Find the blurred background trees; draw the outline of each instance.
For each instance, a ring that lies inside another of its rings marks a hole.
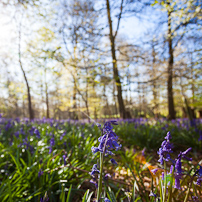
[[[201,66],[202,58],[202,2],[195,0],[167,0],[163,1],[131,0],[91,0],[87,1],[81,0],[60,1],[40,0],[25,1],[17,0],[4,0],[0,2],[1,11],[1,26],[4,31],[0,36],[1,41],[0,56],[0,86],[1,90],[0,101],[0,111],[7,117],[28,117],[32,118],[51,117],[61,119],[77,119],[90,117],[95,118],[102,118],[165,117],[172,119],[179,117],[189,117],[190,119],[202,116],[202,70]]]

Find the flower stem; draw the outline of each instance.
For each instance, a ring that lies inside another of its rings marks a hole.
[[[163,198],[163,202],[167,201],[166,200],[166,196],[167,184],[167,176],[166,165],[166,161],[164,161],[164,189]]]
[[[162,184],[162,180],[159,176],[159,182],[160,196],[160,201],[162,202],[163,201],[162,198],[162,189],[163,185]]]
[[[171,174],[170,189],[169,187],[168,200],[166,201],[171,202],[172,200],[172,188],[173,184],[174,172],[174,167]]]
[[[97,198],[97,202],[99,201],[101,195],[102,189],[102,183],[103,171],[104,157],[106,150],[106,146],[107,142],[109,133],[108,135],[107,133],[107,135],[104,146],[103,151],[103,153],[100,153],[100,172],[98,186]]]
[[[102,190],[102,180],[103,166],[103,161],[104,157],[103,153],[100,153],[100,172],[98,186],[97,198],[97,202],[99,201]]]
[[[184,202],[187,202],[189,197],[190,190],[192,185],[193,179],[191,177],[191,181],[189,185],[187,193],[185,197]]]

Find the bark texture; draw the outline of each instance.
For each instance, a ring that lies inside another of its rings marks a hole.
[[[173,70],[174,58],[173,54],[172,39],[171,22],[171,11],[168,11],[168,39],[169,53],[169,57],[167,73],[168,73],[167,84],[168,104],[168,119],[171,120],[176,118],[176,115],[174,107],[173,89]]]
[[[127,118],[123,99],[122,94],[122,88],[120,79],[118,70],[117,63],[115,47],[115,37],[117,33],[117,30],[115,35],[113,35],[113,30],[111,17],[111,13],[109,0],[106,0],[107,12],[108,16],[109,32],[109,36],[111,44],[111,51],[113,67],[113,74],[114,80],[116,84],[117,90],[117,96],[118,100],[119,108],[120,117],[123,118]]]

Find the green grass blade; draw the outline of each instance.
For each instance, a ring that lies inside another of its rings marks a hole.
[[[70,202],[70,198],[72,187],[72,185],[70,185],[70,186],[66,200],[66,202]]]

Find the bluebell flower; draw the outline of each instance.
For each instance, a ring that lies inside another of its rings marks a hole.
[[[104,180],[109,180],[107,179],[111,178],[111,176],[108,172],[104,177]]]
[[[104,202],[112,202],[107,198],[106,199],[105,197]]]
[[[40,199],[40,202],[48,202],[49,200],[48,196],[46,194],[44,197]]]
[[[101,171],[103,168],[103,162],[104,156],[113,155],[114,155],[112,151],[115,150],[117,150],[122,146],[118,144],[118,136],[111,130],[113,129],[112,125],[116,125],[119,124],[115,121],[108,121],[107,120],[102,129],[100,124],[96,124],[101,131],[102,132],[102,136],[98,138],[99,143],[98,147],[94,147],[94,145],[91,149],[94,154],[98,152],[102,153],[100,162],[101,166]],[[100,176],[99,177],[99,183],[102,183],[102,172],[101,175],[100,173],[100,169],[99,171],[96,164],[95,163],[90,174],[94,179],[96,174],[100,174]],[[100,185],[98,188],[98,199],[100,199]],[[111,162],[115,164],[117,164],[117,162],[113,159],[111,159]],[[104,200],[105,202],[109,202],[110,200],[106,198]],[[92,183],[96,181],[94,180],[93,180]]]
[[[97,164],[94,164],[91,172],[90,171],[90,175],[94,177],[96,173],[99,174],[97,173],[101,173],[100,172],[97,167]]]
[[[50,139],[50,146],[48,147],[49,149],[49,154],[51,154],[53,150],[53,146],[55,145],[55,141],[54,136]]]
[[[53,146],[55,145],[55,141],[54,136],[50,139],[50,145]]]
[[[202,177],[198,177],[196,183],[197,185],[201,186],[202,181]]]
[[[93,177],[90,181],[90,183],[94,184],[96,187],[97,189],[98,187],[98,185],[95,177]]]
[[[175,168],[177,173],[182,173],[182,167],[181,160],[182,154],[180,151],[180,155],[179,153],[177,160],[176,158]]]
[[[118,165],[116,161],[112,158],[111,160],[110,158],[111,163],[117,165]]]
[[[30,130],[29,131],[31,136],[33,136],[34,132],[36,128],[32,126]]]
[[[93,153],[95,153],[99,151],[99,152],[103,153],[105,148],[105,154],[108,155],[113,155],[113,152],[110,150],[116,150],[116,151],[121,148],[121,144],[120,146],[117,142],[118,140],[118,136],[111,130],[113,129],[112,124],[115,125],[117,125],[117,122],[115,121],[109,121],[105,123],[102,129],[101,129],[103,134],[102,136],[98,138],[98,140],[100,143],[98,147],[94,147],[94,145],[91,149]],[[105,144],[106,142],[106,146]]]
[[[60,139],[61,141],[66,134],[66,132],[64,132],[60,137]]]
[[[43,174],[43,172],[41,168],[38,173],[38,177],[40,178]]]
[[[66,166],[66,161],[67,155],[65,155],[67,154],[63,155],[64,166]]]
[[[193,159],[186,156],[192,149],[191,147],[186,150],[187,151],[182,152],[182,158],[183,158],[189,161],[193,161],[191,160]]]
[[[191,151],[191,148],[188,148],[186,151],[182,152],[180,152],[177,159],[176,158],[175,167],[175,171],[174,175],[175,179],[175,185],[174,187],[178,189],[181,189],[180,184],[180,179],[181,179],[183,174],[182,169],[181,159],[183,158],[189,161],[192,161],[192,159],[187,157],[186,155]]]
[[[32,154],[34,153],[34,147],[30,145],[30,143],[27,138],[26,136],[23,140],[23,143],[19,144],[18,147],[21,147],[22,145],[26,146],[26,149],[29,149]]]
[[[92,146],[91,151],[92,149],[93,154],[94,154],[100,150],[96,147]]]
[[[13,134],[17,137],[15,138],[19,138],[19,131],[18,131]]]
[[[39,140],[40,138],[40,133],[38,129],[36,129],[35,128],[34,133]]]
[[[150,196],[157,197],[157,194],[156,194],[152,192],[148,195]]]
[[[25,133],[23,127],[20,129],[20,133],[23,135],[25,135]]]
[[[12,128],[12,125],[10,119],[5,127],[6,132],[7,131],[11,128]]]
[[[198,165],[201,167],[197,170],[198,175],[201,177],[202,177],[202,166]]]
[[[197,179],[196,184],[200,186],[201,186],[202,180],[202,166],[199,165],[199,169],[197,169],[195,175],[197,175],[198,178]]]
[[[192,201],[195,202],[199,202],[198,197],[196,196],[192,196]]]
[[[169,131],[166,136],[164,141],[162,142],[161,147],[160,147],[158,152],[156,153],[159,154],[159,160],[158,160],[163,166],[163,162],[165,161],[167,161],[171,160],[170,153],[174,152],[172,150],[173,145],[172,147],[172,144],[170,142],[171,136]]]
[[[180,182],[181,177],[182,179],[182,174],[180,173],[175,173],[174,178],[175,176],[175,183],[174,188],[181,190],[179,189],[181,189]]]
[[[156,172],[160,169],[157,168],[153,169],[151,171],[155,176]]]
[[[198,141],[202,141],[202,131],[200,129],[199,133],[199,137]]]
[[[50,146],[48,147],[49,149],[49,154],[51,154],[53,150],[54,149]]]

